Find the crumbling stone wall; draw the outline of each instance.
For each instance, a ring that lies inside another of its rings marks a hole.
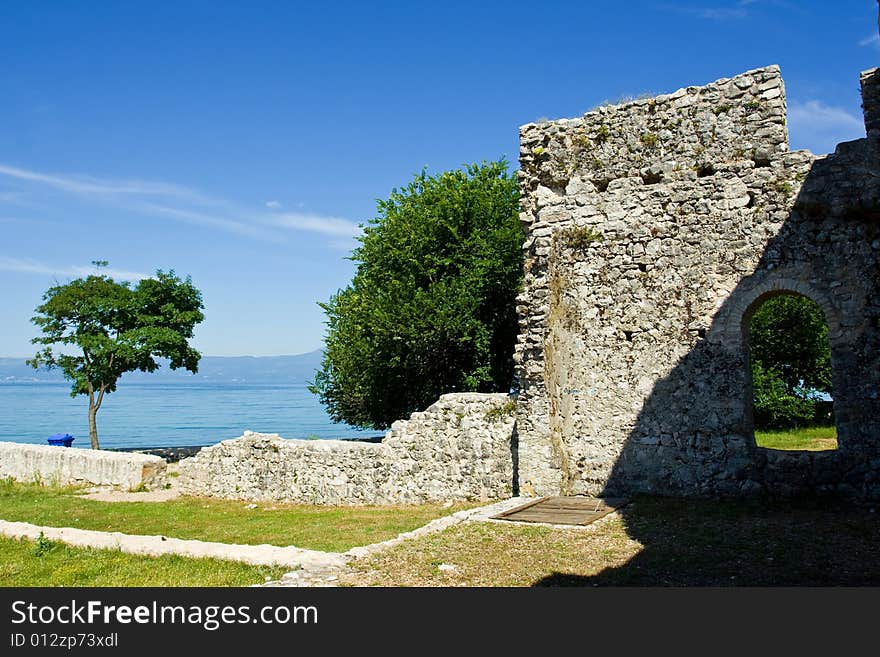
[[[284,500],[312,504],[406,504],[459,500],[493,500],[511,496],[513,477],[513,456],[511,441],[514,419],[513,404],[506,394],[457,393],[444,395],[425,411],[412,414],[411,419],[396,421],[380,444],[346,440],[288,440],[277,435],[248,432],[240,438],[220,442],[180,462],[180,484],[183,491],[191,494],[254,500]]]
[[[635,493],[714,495],[837,493],[859,497],[880,497],[879,400],[880,246],[880,76],[873,70],[861,76],[868,138],[843,144],[825,158],[788,150],[784,85],[778,67],[770,66],[704,86],[591,111],[580,118],[526,125],[521,128],[522,221],[527,232],[524,292],[519,296],[520,334],[516,352],[521,388],[517,413],[520,488],[524,494]],[[758,448],[754,443],[746,332],[749,315],[766,296],[784,292],[803,294],[821,305],[829,325],[839,449],[831,452],[783,452]]]

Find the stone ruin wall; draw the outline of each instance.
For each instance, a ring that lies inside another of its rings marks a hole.
[[[246,432],[244,436],[202,449],[196,456],[180,461],[180,490],[191,494],[254,500],[285,500],[308,504],[344,505],[355,504],[409,504],[461,500],[489,501],[511,497],[514,474],[511,442],[514,420],[513,404],[506,394],[457,393],[444,395],[426,410],[394,423],[381,443],[372,443],[349,440],[288,440],[277,435]]]
[[[826,493],[865,498],[880,498],[880,398],[880,227],[880,74],[869,70],[862,80],[868,138],[839,145],[835,153],[824,157],[788,150],[784,85],[776,66],[665,95],[597,109],[580,118],[524,125],[521,129],[522,221],[526,230],[524,292],[519,296],[520,336],[515,350],[520,388],[515,417],[507,395],[453,394],[394,426],[381,443],[287,440],[275,435],[249,433],[206,449],[181,463],[181,486],[189,493],[258,500],[290,500],[318,504],[377,504],[499,499],[510,495],[605,494],[733,495]],[[749,365],[745,332],[751,311],[767,296],[784,292],[803,294],[821,305],[829,325],[839,450],[827,452],[787,452],[757,448],[753,435]]]
[[[521,128],[522,222],[526,230],[524,292],[519,296],[520,334],[515,354],[521,387],[517,413],[520,488],[523,494],[601,494],[642,492],[681,495],[718,495],[827,493],[880,497],[878,322],[880,318],[878,271],[880,200],[880,103],[876,70],[863,74],[863,97],[869,138],[841,144],[833,155],[818,158],[806,151],[788,152],[784,85],[778,67],[772,66],[706,85],[591,111],[580,118],[528,124]],[[753,436],[749,366],[745,333],[749,314],[767,295],[786,291],[807,295],[823,308],[829,325],[839,449],[831,452],[786,452],[757,448]]]

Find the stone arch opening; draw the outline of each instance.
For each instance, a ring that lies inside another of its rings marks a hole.
[[[745,405],[746,413],[745,426],[756,447],[782,451],[802,451],[821,452],[837,450],[839,445],[834,409],[832,342],[831,322],[824,305],[808,293],[783,288],[760,291],[748,307],[742,318],[742,333],[746,368]]]

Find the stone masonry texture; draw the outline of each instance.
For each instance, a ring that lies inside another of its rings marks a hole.
[[[521,387],[516,415],[520,489],[525,495],[646,493],[711,496],[831,494],[860,498],[880,498],[880,400],[880,277],[880,76],[875,69],[860,76],[868,138],[840,144],[833,154],[818,157],[806,151],[789,152],[784,85],[778,67],[770,66],[702,86],[595,110],[577,118],[521,126],[521,220],[526,232],[524,289],[519,298],[520,333],[515,355]],[[766,297],[782,293],[802,294],[820,304],[829,326],[839,450],[820,452],[786,452],[757,448],[753,434],[747,331],[749,316]]]
[[[841,144],[828,156],[788,150],[785,89],[778,67],[770,66],[706,85],[596,109],[579,118],[528,124],[520,129],[521,220],[526,232],[524,286],[518,300],[520,332],[514,356],[520,389],[515,405],[506,395],[451,394],[406,421],[397,421],[381,443],[285,440],[276,435],[250,433],[219,444],[181,462],[181,488],[193,493],[252,499],[286,499],[319,504],[413,503],[560,494],[726,496],[826,494],[861,499],[880,499],[880,276],[880,74],[874,69],[860,75],[867,138]],[[785,293],[804,295],[822,307],[829,328],[838,450],[794,453],[756,447],[747,337],[749,316],[768,297]]]
[[[31,482],[37,480],[61,485],[74,484],[85,484],[133,489],[141,487],[159,489],[166,483],[166,462],[160,457],[149,455],[55,446],[0,442],[0,478],[10,477],[17,480]]]
[[[221,497],[257,500],[287,500],[310,504],[410,504],[457,500],[493,500],[507,498],[512,494],[513,470],[512,435],[514,419],[514,404],[506,394],[457,393],[444,395],[425,411],[412,414],[409,420],[395,422],[380,444],[346,440],[288,440],[277,435],[247,432],[240,438],[223,441],[180,462],[180,487],[183,492]]]

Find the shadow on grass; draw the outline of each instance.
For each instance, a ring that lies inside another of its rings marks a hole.
[[[880,517],[871,508],[814,500],[802,500],[786,502],[741,502],[655,498],[640,498],[632,505],[621,510],[627,533],[645,547],[624,565],[606,569],[592,576],[555,572],[535,582],[536,586],[880,586]]]

